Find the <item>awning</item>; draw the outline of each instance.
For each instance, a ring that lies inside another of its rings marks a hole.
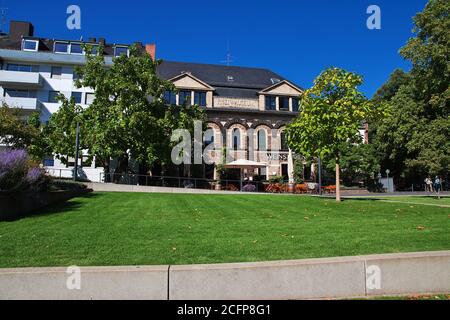
[[[267,163],[261,162],[257,162],[244,159],[239,159],[224,165],[225,168],[236,168],[245,169],[258,168],[262,168],[267,167]]]

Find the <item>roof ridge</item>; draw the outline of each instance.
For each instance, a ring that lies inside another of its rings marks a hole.
[[[230,66],[219,64],[212,63],[192,62],[179,61],[169,60],[162,59],[162,63],[166,62],[173,63],[185,64],[202,65],[214,66],[219,67],[228,68],[232,68],[251,69],[255,69],[268,71],[272,73],[276,74],[275,72],[267,68],[262,67],[258,67],[238,66]]]

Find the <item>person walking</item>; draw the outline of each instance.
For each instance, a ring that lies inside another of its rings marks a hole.
[[[426,191],[429,192],[433,192],[433,188],[432,184],[433,186],[432,179],[429,177],[428,176],[425,180],[426,187]]]
[[[441,183],[441,179],[437,176],[436,175],[434,182],[434,187],[436,194],[437,192],[438,199],[440,199]]]

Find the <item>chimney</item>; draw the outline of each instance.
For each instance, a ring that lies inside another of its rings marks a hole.
[[[151,56],[154,61],[156,58],[156,44],[146,44],[145,47],[146,52]]]
[[[10,39],[15,40],[21,40],[23,36],[24,37],[29,37],[33,36],[34,32],[34,28],[32,24],[30,22],[16,21],[10,21],[9,34]]]
[[[99,43],[104,46],[105,46],[106,42],[105,38],[99,38]]]

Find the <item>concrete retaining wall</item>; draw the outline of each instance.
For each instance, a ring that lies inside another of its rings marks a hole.
[[[34,268],[0,269],[0,299],[169,299],[173,300],[186,299],[302,299],[358,297],[378,295],[415,294],[450,292],[450,251],[392,254],[265,262],[201,265],[122,267],[81,267],[81,289],[68,290],[67,281],[74,275],[66,273],[66,268]]]
[[[252,263],[212,265],[172,266],[170,270],[170,282],[169,295],[171,299],[298,299],[329,297],[340,297],[361,296],[365,294],[364,262],[353,258],[343,259],[320,259],[258,263]]]
[[[72,198],[84,195],[92,191],[92,189],[78,189],[74,190],[66,190],[34,193],[36,192],[12,193],[8,194],[0,193],[0,221],[10,221],[22,218],[29,214],[51,205],[54,204],[66,201]]]
[[[140,267],[81,267],[80,280],[78,290],[76,275],[72,270],[67,274],[67,268],[32,268],[0,269],[0,299],[59,300],[89,300],[93,299],[112,300],[124,300],[128,299],[139,300],[147,299],[154,300],[167,300],[168,284],[168,266],[142,266]]]

